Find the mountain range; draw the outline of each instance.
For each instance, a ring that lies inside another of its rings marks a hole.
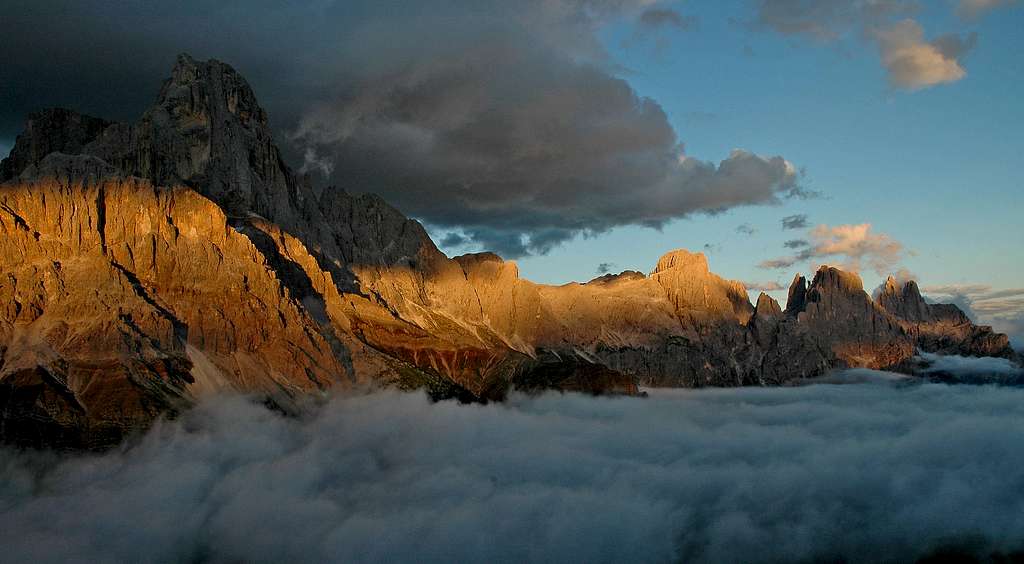
[[[664,255],[649,274],[629,271],[556,287],[520,279],[516,264],[489,252],[448,257],[434,245],[423,226],[371,194],[354,195],[337,186],[318,187],[286,165],[271,133],[267,116],[247,82],[227,64],[180,55],[153,106],[135,123],[117,123],[60,108],[32,114],[0,172],[0,441],[21,445],[101,449],[222,391],[252,394],[287,412],[332,390],[386,386],[427,390],[434,398],[499,401],[512,391],[562,390],[601,394],[639,394],[641,387],[770,386],[817,376],[835,368],[858,367],[911,371],[917,350],[944,354],[1014,357],[1006,336],[974,324],[957,306],[925,302],[916,283],[888,279],[874,299],[856,274],[824,265],[810,279],[795,275],[784,307],[763,292],[752,305],[743,284],[711,273],[705,255],[676,249]]]

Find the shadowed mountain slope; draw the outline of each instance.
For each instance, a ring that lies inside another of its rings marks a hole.
[[[245,80],[226,64],[181,55],[152,108],[133,124],[114,123],[60,109],[34,113],[0,172],[0,440],[35,445],[106,446],[207,394],[230,391],[258,394],[284,410],[334,389],[383,385],[427,389],[433,396],[480,400],[502,399],[509,391],[567,390],[594,393],[638,393],[638,385],[699,387],[777,384],[844,366],[890,368],[904,365],[917,347],[942,352],[1009,356],[1007,338],[970,323],[956,307],[924,304],[915,286],[886,287],[877,304],[866,294],[858,276],[824,266],[809,285],[798,275],[784,309],[764,294],[753,307],[742,284],[711,273],[704,255],[679,249],[664,255],[649,275],[631,271],[558,287],[521,280],[516,265],[488,252],[449,258],[439,251],[422,227],[374,195],[354,195],[333,186],[316,191],[282,161],[263,111]]]

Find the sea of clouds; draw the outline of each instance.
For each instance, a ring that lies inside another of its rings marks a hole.
[[[55,454],[0,452],[0,561],[254,561],[641,561],[742,562],[817,560],[841,557],[851,561],[905,561],[953,549],[980,555],[1024,550],[1024,387],[947,385],[858,369],[804,387],[655,391],[648,398],[597,398],[575,395],[518,396],[503,404],[430,403],[423,395],[393,392],[337,398],[303,418],[285,418],[243,397],[209,400],[176,422],[162,422],[137,445],[106,454],[57,459]]]

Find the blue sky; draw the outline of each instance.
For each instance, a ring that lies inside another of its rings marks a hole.
[[[968,75],[960,80],[911,92],[890,87],[875,43],[854,30],[838,41],[828,42],[747,28],[750,11],[746,2],[694,3],[679,5],[679,12],[700,18],[696,29],[682,30],[668,26],[656,36],[639,36],[632,20],[605,28],[602,39],[624,77],[640,95],[654,98],[665,110],[690,156],[718,162],[736,147],[764,155],[780,155],[806,171],[805,185],[824,194],[819,200],[788,200],[781,205],[741,208],[716,216],[698,216],[673,222],[661,231],[630,227],[564,244],[548,254],[519,260],[522,276],[539,282],[556,283],[592,278],[599,263],[611,263],[615,272],[626,268],[648,271],[664,251],[680,247],[708,251],[712,270],[726,277],[747,281],[788,283],[797,269],[806,273],[817,261],[805,261],[780,271],[757,268],[759,261],[784,255],[783,241],[805,236],[806,230],[781,230],[781,217],[805,213],[812,225],[872,224],[872,232],[885,233],[906,250],[892,270],[903,266],[918,277],[923,285],[984,284],[1003,289],[1024,286],[1022,254],[1024,195],[1019,168],[1024,139],[1024,62],[1024,9],[1000,9],[973,23],[956,18],[949,2],[934,2],[915,17],[929,39],[940,34],[978,32],[977,45],[960,60]],[[875,287],[882,278],[869,267],[861,270],[867,287]],[[743,223],[756,229],[750,236],[735,231]]]

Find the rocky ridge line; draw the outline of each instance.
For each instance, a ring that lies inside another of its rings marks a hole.
[[[785,309],[764,293],[752,306],[742,284],[713,275],[703,254],[679,250],[665,254],[649,275],[629,271],[580,284],[540,285],[520,278],[516,265],[488,252],[449,258],[439,251],[421,226],[373,195],[353,195],[332,186],[316,191],[284,163],[270,133],[266,115],[246,81],[227,64],[181,56],[152,107],[135,124],[119,124],[61,109],[33,113],[10,156],[0,164],[0,255],[6,276],[0,279],[0,439],[27,444],[106,445],[206,395],[226,391],[257,393],[284,409],[337,388],[372,386],[426,387],[434,396],[478,400],[501,399],[511,390],[573,390],[594,393],[637,393],[637,385],[694,387],[779,384],[845,366],[904,367],[916,349],[977,355],[1012,355],[1006,337],[973,325],[955,306],[924,304],[915,285],[887,284],[877,302],[867,295],[858,276],[824,266],[809,284],[799,274],[793,281]]]

